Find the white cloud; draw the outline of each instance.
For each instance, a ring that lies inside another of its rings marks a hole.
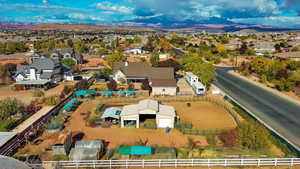
[[[96,8],[101,10],[114,12],[116,13],[131,14],[133,10],[132,8],[124,6],[114,4],[110,2],[106,2],[108,1],[104,2],[98,3],[94,6],[96,6]]]
[[[67,16],[70,17],[72,19],[88,20],[98,21],[102,21],[105,19],[103,18],[98,16],[86,14],[78,13],[72,13]]]
[[[292,17],[274,16],[271,16],[269,17],[250,18],[234,18],[229,20],[238,23],[254,24],[258,24],[268,26],[274,26],[291,27],[300,26],[300,17]]]

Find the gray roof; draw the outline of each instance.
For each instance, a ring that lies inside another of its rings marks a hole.
[[[77,141],[75,145],[75,148],[88,148],[99,149],[103,147],[103,141],[101,140],[85,140],[83,141]]]
[[[17,133],[13,132],[0,132],[0,147],[2,147],[5,143],[6,145],[6,142],[13,138],[15,136],[16,136]]]
[[[121,113],[121,116],[132,115],[136,115],[140,114],[140,111],[148,109],[150,109],[156,112],[157,115],[174,116],[176,115],[174,108],[172,106],[162,105],[158,103],[159,102],[154,100],[148,99],[144,99],[146,100],[141,100],[138,104],[128,105],[124,106]]]
[[[32,67],[33,67],[39,70],[44,70],[42,69],[46,70],[44,69],[49,70],[54,70],[55,68],[60,66],[60,64],[58,60],[51,58],[41,58],[34,60],[34,62],[29,66]]]
[[[19,81],[14,84],[30,85],[42,85],[46,84],[50,82],[50,80],[30,80],[26,81]]]
[[[26,164],[20,161],[10,157],[0,155],[0,169],[32,169],[26,165]]]

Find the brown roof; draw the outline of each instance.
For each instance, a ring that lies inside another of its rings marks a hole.
[[[151,84],[152,87],[177,87],[177,84],[175,79],[152,79]]]
[[[151,79],[174,79],[174,68],[168,67],[170,68],[160,68],[152,67],[149,63],[145,62],[127,62],[128,65],[126,67],[126,62],[116,62],[115,64],[114,62],[113,68],[114,72],[118,72],[116,71],[121,70],[126,76],[131,77],[143,77]]]

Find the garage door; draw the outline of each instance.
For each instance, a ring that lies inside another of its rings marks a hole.
[[[172,119],[158,119],[158,128],[164,128],[168,127],[172,128],[173,124],[172,126]]]

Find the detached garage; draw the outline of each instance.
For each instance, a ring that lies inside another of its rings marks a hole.
[[[148,99],[144,99],[146,100],[142,100],[137,104],[124,106],[121,113],[121,127],[123,128],[129,126],[135,125],[137,129],[138,128],[140,127],[140,121],[145,119],[146,118],[156,119],[155,120],[157,128],[165,128],[169,127],[170,128],[174,128],[174,124],[176,115],[174,108],[171,106],[164,105],[157,103],[159,102],[154,100]]]

